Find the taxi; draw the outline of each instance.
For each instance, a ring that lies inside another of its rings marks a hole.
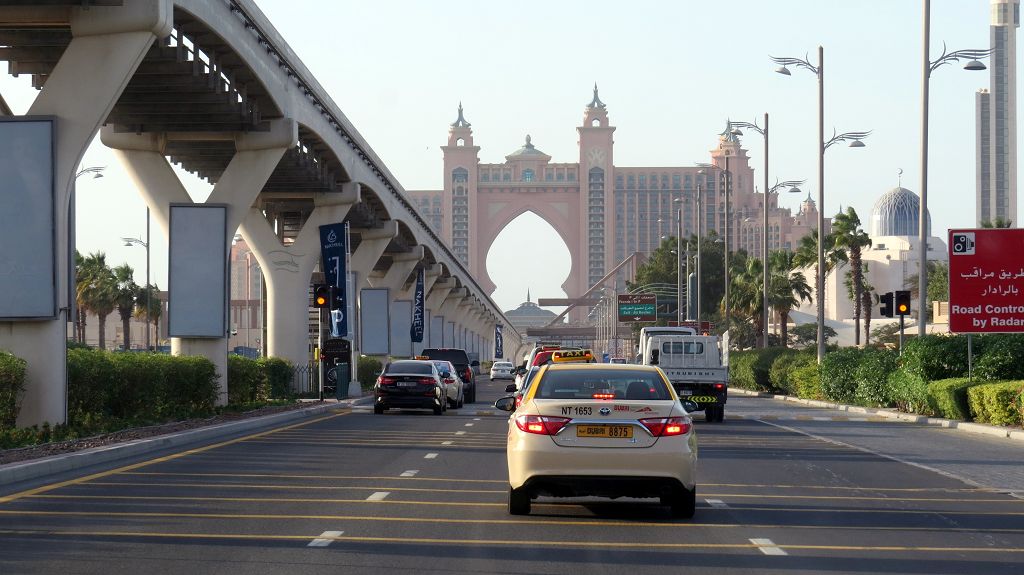
[[[697,443],[692,421],[687,410],[697,408],[692,402],[682,402],[662,371],[656,366],[576,363],[553,363],[539,367],[517,410],[515,397],[504,397],[494,403],[495,408],[514,413],[509,417],[506,452],[509,474],[508,511],[515,516],[529,514],[532,500],[538,497],[608,497],[659,498],[662,505],[669,506],[674,517],[691,518],[695,510]]]

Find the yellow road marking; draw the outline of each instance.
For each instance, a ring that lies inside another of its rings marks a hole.
[[[345,415],[351,413],[348,409],[334,414],[287,426],[241,437],[226,441],[169,455],[74,479],[42,486],[6,496],[0,496],[0,504],[8,503],[27,496],[36,495],[64,487],[83,483],[116,474],[134,470],[154,464],[168,461],[238,443],[275,433],[280,430],[297,428]]]
[[[170,539],[265,540],[308,540],[318,538],[328,539],[337,542],[468,545],[518,547],[571,547],[629,549],[670,549],[721,550],[726,549],[753,550],[758,548],[753,544],[671,543],[649,543],[631,542],[550,540],[464,539],[458,540],[435,538],[348,536],[343,535],[326,537],[319,535],[190,533],[167,533],[128,531],[19,530],[3,529],[0,533],[9,535],[121,537],[137,537]],[[894,546],[876,546],[775,544],[778,548],[795,550],[828,551],[951,553],[1006,553],[1011,554],[1024,553],[1024,548]]]
[[[255,440],[251,443],[283,445],[302,445],[306,446],[315,445],[354,446],[438,446],[440,444],[436,441],[429,441],[373,440],[353,441],[349,442],[341,441],[298,441],[276,440]],[[505,444],[480,444],[468,443],[460,440],[459,445],[445,446],[448,447],[486,447],[495,450],[505,450]]]
[[[358,485],[346,486],[317,486],[295,485],[251,484],[227,483],[149,483],[92,481],[87,486],[138,487],[163,487],[208,488],[214,489],[221,488],[239,489],[295,490],[299,491],[310,490],[322,491],[329,490],[381,490],[435,493],[451,493],[452,489],[438,489],[419,487],[365,486]],[[102,498],[107,496],[97,495],[85,495],[71,494],[67,495],[41,494],[28,497],[73,498]],[[458,493],[495,494],[506,495],[508,490],[481,490],[459,489]]]
[[[194,477],[228,477],[251,478],[280,478],[295,479],[350,480],[383,480],[445,482],[484,483],[507,484],[508,480],[496,480],[453,478],[404,477],[396,476],[357,476],[335,475],[303,475],[281,474],[238,474],[216,473],[183,473],[161,472],[140,472],[132,471],[123,473],[127,475],[159,476]]]

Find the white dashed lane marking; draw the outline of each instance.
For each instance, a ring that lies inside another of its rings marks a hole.
[[[424,456],[425,459],[433,459],[437,457],[438,455],[438,453],[429,453]]]
[[[764,555],[783,556],[788,555],[788,553],[773,543],[770,539],[760,538],[751,538],[750,542],[756,546]]]
[[[321,534],[320,538],[315,539],[306,546],[311,547],[327,547],[335,540],[332,539],[340,536],[345,532],[341,531],[326,531]]]
[[[385,499],[391,492],[376,492],[367,497],[367,501],[381,501]]]
[[[466,423],[465,426],[467,427],[471,427],[475,425],[472,423]]]
[[[711,507],[716,508],[728,508],[728,505],[721,500],[717,499],[706,499],[706,501]]]
[[[453,442],[451,441],[445,441],[440,445],[449,446],[453,444]]]
[[[462,435],[465,435],[466,433],[466,431],[459,431],[454,433],[458,436]]]
[[[418,474],[419,470],[407,470],[400,474],[400,477],[412,477]]]

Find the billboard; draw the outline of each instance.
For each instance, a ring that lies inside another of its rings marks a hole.
[[[385,288],[361,289],[359,293],[360,302],[359,306],[360,320],[360,352],[367,355],[390,355],[390,319],[389,290]]]
[[[949,324],[951,333],[983,333],[1024,332],[1024,229],[962,229],[949,231]]]
[[[54,119],[50,117],[0,117],[0,295],[0,320],[37,319],[51,319],[57,317],[56,214],[54,167]],[[73,281],[73,273],[68,280]]]
[[[228,285],[227,272],[228,235],[227,228],[227,206],[222,204],[171,204],[169,225],[168,332],[169,337],[198,338],[226,338]]]
[[[657,302],[656,295],[652,293],[646,293],[644,294],[620,294],[617,296],[618,310],[618,321],[623,322],[653,322],[657,320]]]

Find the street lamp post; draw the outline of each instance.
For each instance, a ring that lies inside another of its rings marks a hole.
[[[818,46],[818,65],[814,66],[805,59],[782,57],[770,57],[773,62],[781,66],[775,71],[788,77],[791,73],[786,66],[791,65],[809,70],[817,76],[818,83],[818,207],[817,228],[818,232],[817,267],[815,295],[817,302],[817,360],[820,365],[824,357],[825,349],[824,324],[824,274],[825,268],[824,249],[824,153],[827,148],[836,143],[843,141],[850,141],[850,147],[864,147],[863,141],[871,132],[850,132],[834,135],[828,142],[824,138],[824,81],[823,46]]]
[[[703,239],[703,224],[704,212],[701,182],[707,172],[703,169],[697,171],[696,195],[697,217],[697,235],[696,258],[696,314],[695,319],[700,326],[701,316],[702,276],[702,262],[701,255]]]
[[[922,134],[921,167],[922,176],[919,209],[919,258],[920,262],[919,279],[919,307],[918,334],[923,337],[926,333],[927,266],[927,242],[928,238],[927,219],[928,168],[929,89],[931,72],[943,65],[961,59],[969,59],[964,69],[974,71],[986,70],[985,66],[980,60],[992,54],[990,49],[982,50],[972,49],[947,52],[944,45],[942,55],[934,62],[930,61],[930,0],[924,0],[924,8],[923,22],[924,26],[923,43],[924,58],[922,88]]]
[[[75,291],[76,265],[75,259],[76,249],[75,241],[76,233],[76,193],[77,179],[85,175],[92,175],[93,180],[102,178],[106,166],[92,166],[83,168],[76,173],[70,196],[69,207],[69,216],[68,235],[71,241],[68,260],[69,287],[68,300],[68,314],[73,316],[73,321],[76,339],[80,339],[80,343],[85,343],[85,333],[80,320],[83,313],[77,306],[77,299]],[[2,104],[2,98],[0,98],[0,104]]]
[[[145,340],[146,350],[151,350],[151,298],[152,290],[150,284],[150,210],[147,205],[146,214],[146,240],[125,237],[121,238],[125,243],[125,246],[139,245],[145,248],[146,252],[146,283],[145,287],[146,295],[145,311],[146,329]]]

